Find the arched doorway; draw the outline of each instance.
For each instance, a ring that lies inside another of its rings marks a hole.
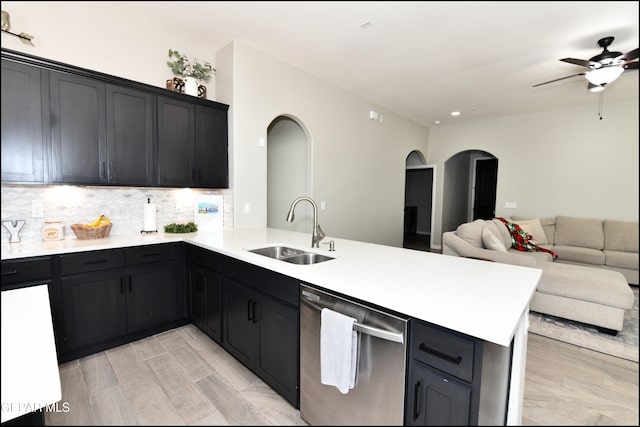
[[[277,116],[267,128],[267,227],[303,232],[312,232],[312,216],[310,208],[307,204],[301,205],[296,208],[296,220],[290,223],[285,220],[291,204],[297,197],[310,194],[311,190],[310,181],[310,146],[308,134],[298,120],[290,116]]]
[[[412,151],[407,157],[405,163],[405,187],[404,226],[403,247],[413,249],[431,251],[431,231],[433,227],[434,183],[434,166],[427,165],[423,155],[418,151]]]
[[[442,233],[454,230],[461,224],[477,219],[493,218],[495,214],[497,180],[498,158],[491,153],[479,150],[467,150],[453,155],[445,162],[444,167],[442,214]]]

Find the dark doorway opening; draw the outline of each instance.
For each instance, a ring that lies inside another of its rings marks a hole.
[[[425,166],[419,166],[415,167],[407,167],[405,177],[405,195],[403,247],[406,248],[430,251],[432,215],[433,183],[433,176],[434,172],[433,167]]]
[[[491,219],[495,217],[496,193],[498,160],[495,158],[484,158],[476,160],[475,166],[473,214],[473,220],[480,219]]]
[[[442,202],[441,233],[454,230],[461,224],[472,221],[480,215],[484,217],[491,217],[495,212],[497,181],[497,174],[498,158],[489,152],[478,150],[466,150],[451,156],[444,164],[443,179]],[[479,161],[481,172],[480,176],[476,179],[476,167]],[[475,213],[475,206],[481,207],[481,212]],[[477,196],[475,189],[479,185]]]

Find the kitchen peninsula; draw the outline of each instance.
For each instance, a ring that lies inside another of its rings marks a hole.
[[[520,424],[521,418],[526,356],[528,305],[540,278],[542,270],[437,254],[327,237],[324,242],[334,241],[335,251],[309,248],[309,234],[264,228],[247,230],[225,230],[221,235],[207,235],[203,233],[192,233],[181,235],[162,233],[151,235],[114,235],[104,239],[83,241],[72,239],[56,242],[2,243],[2,261],[8,260],[176,242],[185,242],[224,256],[236,259],[330,291],[377,306],[508,349],[511,353],[506,424]],[[270,245],[282,245],[330,256],[336,259],[310,265],[292,264],[247,251]]]

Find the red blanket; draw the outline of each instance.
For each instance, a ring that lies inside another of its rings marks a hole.
[[[532,237],[531,235],[526,233],[518,224],[509,222],[503,217],[497,218],[504,223],[511,235],[512,247],[520,251],[540,251],[550,253],[555,261],[559,256],[553,251],[539,246],[530,241]]]

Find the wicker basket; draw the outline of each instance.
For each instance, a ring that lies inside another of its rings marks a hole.
[[[71,228],[74,233],[79,240],[84,240],[104,238],[108,236],[112,228],[112,224],[102,225],[98,227],[92,228],[88,228],[83,224],[71,224]]]

